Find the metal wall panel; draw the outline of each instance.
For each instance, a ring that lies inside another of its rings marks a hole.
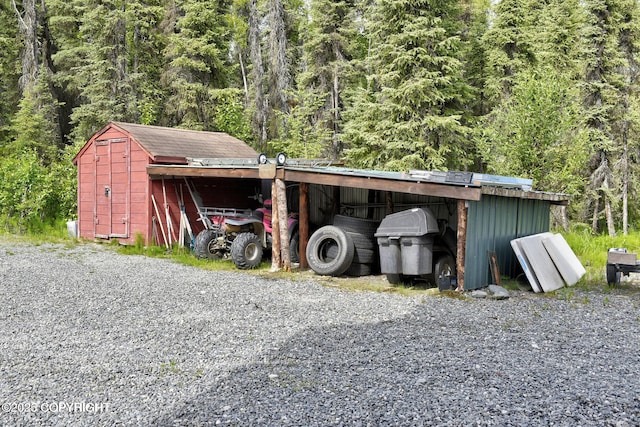
[[[465,272],[465,289],[478,289],[492,282],[489,267],[488,250],[496,252],[500,274],[512,277],[519,273],[520,268],[510,245],[512,239],[528,235],[549,231],[549,223],[550,203],[546,201],[501,197],[484,195],[479,202],[469,202],[466,249]]]

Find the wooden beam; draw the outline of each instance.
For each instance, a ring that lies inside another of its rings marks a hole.
[[[299,192],[299,261],[301,269],[308,269],[308,264],[306,256],[306,249],[309,237],[309,201],[308,197],[309,185],[308,183],[300,183]]]
[[[185,166],[170,166],[151,165],[147,166],[147,174],[152,177],[157,176],[201,177],[204,178],[212,177],[231,178],[249,178],[260,179],[260,173],[258,168],[223,168],[207,167]],[[283,178],[284,174],[284,169],[278,169],[276,172],[276,178]]]
[[[303,182],[326,185],[368,189],[373,189],[404,193],[417,194],[456,199],[478,201],[481,197],[482,191],[480,187],[470,187],[413,181],[388,179],[371,177],[347,176],[340,174],[318,173],[294,170],[285,170],[285,180],[293,182]]]
[[[564,206],[568,205],[570,198],[571,197],[565,194],[534,191],[526,191],[515,189],[497,187],[487,186],[482,186],[482,194],[487,195],[491,195],[503,197],[508,197],[532,200],[541,200],[550,202],[551,204]]]

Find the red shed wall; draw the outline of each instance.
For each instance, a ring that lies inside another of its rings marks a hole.
[[[146,171],[146,166],[150,163],[150,159],[147,154],[136,141],[132,139],[131,150],[130,187],[130,234],[128,239],[120,239],[121,243],[135,243],[136,234],[142,234],[145,244],[151,243],[151,206],[150,195],[151,181]]]
[[[150,162],[148,155],[129,135],[114,128],[109,128],[104,132],[93,137],[82,150],[77,159],[78,171],[78,216],[80,237],[87,239],[108,239],[116,238],[123,243],[134,243],[136,234],[140,232],[147,242],[150,238],[149,192],[150,182],[145,168]]]
[[[178,200],[182,200],[190,224],[195,237],[203,228],[196,207],[183,177],[176,178],[165,178],[164,182],[160,178],[152,180],[152,191],[158,211],[156,216],[155,208],[152,203],[150,217],[156,218],[155,234],[152,226],[150,235],[154,243],[164,246],[163,229],[168,240],[172,243],[176,242],[179,236],[180,220],[180,211]],[[261,180],[221,178],[217,179],[187,178],[202,199],[203,206],[223,208],[254,209],[260,207],[258,202],[250,197],[255,195],[256,190],[260,191]],[[167,224],[168,222],[173,226],[173,234]],[[169,207],[165,211],[165,206]],[[167,211],[169,220],[167,221]]]

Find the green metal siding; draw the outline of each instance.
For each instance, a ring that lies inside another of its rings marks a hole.
[[[491,283],[491,276],[489,266],[488,250],[496,252],[501,275],[513,277],[519,272],[519,266],[510,245],[510,240],[524,236],[549,231],[549,221],[550,205],[549,201],[531,200],[483,195],[482,200],[475,202],[468,202],[466,250],[465,269],[465,289],[469,290],[481,288]]]

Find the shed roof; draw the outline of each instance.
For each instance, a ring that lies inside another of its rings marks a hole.
[[[536,191],[529,189],[529,180],[524,179],[471,173],[468,183],[458,182],[456,175],[461,172],[451,172],[452,179],[447,179],[447,173],[421,171],[399,172],[377,171],[354,169],[328,166],[324,167],[313,166],[303,167],[294,164],[276,168],[274,164],[268,165],[258,165],[256,157],[249,159],[227,159],[223,160],[207,159],[191,159],[190,165],[151,165],[146,168],[150,176],[220,177],[235,178],[267,178],[260,171],[262,167],[272,166],[276,177],[288,181],[391,191],[465,200],[479,201],[483,194],[523,199],[548,201],[552,204],[567,205],[570,197],[565,194]]]
[[[154,162],[187,164],[187,158],[197,157],[220,158],[255,157],[258,153],[243,141],[223,132],[216,132],[200,131],[118,122],[111,122],[89,140],[99,140],[101,135],[111,128],[116,128],[130,135],[148,154]],[[79,155],[84,151],[85,147],[77,154]]]

